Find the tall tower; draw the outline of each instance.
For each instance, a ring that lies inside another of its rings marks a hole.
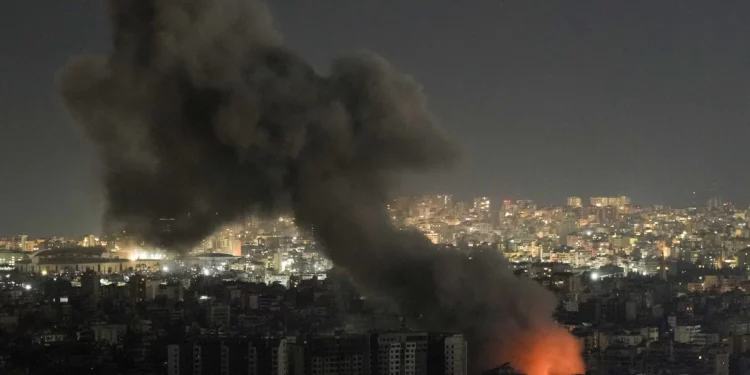
[[[659,275],[662,280],[666,281],[667,279],[667,263],[665,258],[662,254],[662,256],[660,260],[660,271]]]
[[[86,312],[91,313],[96,312],[100,294],[100,277],[94,270],[87,270],[81,277],[81,293],[84,301]]]
[[[487,197],[478,197],[474,199],[474,213],[481,219],[485,219],[489,217],[490,207],[490,199]]]

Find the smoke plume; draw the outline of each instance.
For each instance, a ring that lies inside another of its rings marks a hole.
[[[365,291],[389,297],[406,316],[416,317],[424,329],[465,332],[479,366],[490,366],[509,361],[522,370],[536,371],[524,357],[538,340],[530,340],[528,335],[546,337],[557,330],[550,318],[556,302],[552,295],[532,281],[512,276],[500,255],[487,253],[471,258],[434,247],[422,234],[394,229],[384,211],[389,187],[399,172],[448,166],[457,156],[456,148],[434,124],[419,84],[380,57],[369,52],[336,57],[325,77],[283,45],[265,4],[248,0],[109,0],[109,13],[113,26],[113,48],[107,56],[74,57],[58,75],[61,94],[69,110],[97,146],[108,204],[105,221],[127,226],[150,241],[177,248],[190,246],[220,226],[250,211],[292,212],[301,227],[312,227],[334,263],[344,268]],[[167,234],[153,224],[161,217],[176,218]],[[559,355],[579,358],[575,343],[571,352]]]

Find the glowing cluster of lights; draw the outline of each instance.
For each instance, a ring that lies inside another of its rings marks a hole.
[[[138,250],[134,250],[131,254],[129,259],[133,261],[140,260],[160,260],[165,259],[165,254],[161,252],[155,251]]]
[[[286,259],[282,261],[281,262],[281,270],[278,271],[283,272],[288,269],[294,264],[294,260],[290,259]]]

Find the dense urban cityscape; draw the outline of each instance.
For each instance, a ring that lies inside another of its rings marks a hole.
[[[66,1],[1,1],[0,124],[0,375],[750,375],[750,174],[741,173],[741,161],[750,156],[747,101],[750,96],[750,2],[662,1],[394,1],[142,0]]]
[[[147,246],[130,233],[41,238],[20,234],[0,239],[0,266],[3,271],[0,320],[0,369],[7,373],[49,373],[65,370],[83,373],[126,373],[207,374],[216,373],[287,374],[466,374],[470,349],[459,332],[419,332],[396,312],[363,296],[323,254],[312,233],[298,230],[292,217],[265,219],[250,215],[245,220],[217,231],[185,255]],[[465,203],[445,194],[394,199],[386,208],[395,226],[420,231],[435,244],[470,257],[477,251],[502,252],[518,278],[531,278],[554,292],[559,301],[555,320],[579,339],[589,374],[746,374],[750,369],[750,293],[750,231],[747,212],[716,197],[697,207],[638,206],[627,197],[570,197],[564,205],[542,206],[528,200],[493,202],[482,196]],[[178,218],[162,218],[157,224],[167,232]],[[513,373],[509,367],[489,373]]]

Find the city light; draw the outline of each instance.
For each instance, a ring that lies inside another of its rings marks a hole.
[[[371,2],[220,0],[122,0],[50,2],[7,1],[1,69],[4,80],[0,106],[3,192],[0,196],[0,373],[265,374],[620,375],[750,375],[750,178],[743,168],[748,152],[748,92],[750,85],[750,1],[597,1]]]
[[[162,260],[166,258],[165,253],[157,250],[150,250],[152,251],[144,250],[139,250],[137,249],[132,251],[129,257],[130,261],[145,260]]]

